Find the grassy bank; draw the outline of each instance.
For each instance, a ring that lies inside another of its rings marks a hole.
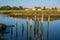
[[[23,10],[0,10],[0,13],[7,14],[11,16],[17,16],[15,17],[20,16],[36,16],[34,15],[39,16],[41,16],[43,14],[45,16],[51,15],[52,16],[60,16],[60,12],[59,12],[56,10],[43,10],[39,11],[35,10],[36,11],[30,10],[27,11]]]

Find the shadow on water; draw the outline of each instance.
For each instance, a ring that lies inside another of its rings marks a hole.
[[[0,23],[0,40],[8,40],[3,36],[10,33],[11,37],[10,35],[11,40],[13,40],[13,29],[14,25],[8,25]],[[9,29],[9,30],[8,31],[8,29]]]
[[[7,40],[6,37],[5,39],[3,34],[0,34],[0,40]]]

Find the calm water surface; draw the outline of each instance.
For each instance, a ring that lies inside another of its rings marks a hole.
[[[26,19],[20,18],[13,18],[3,14],[0,14],[0,23],[6,24],[7,26],[6,32],[10,32],[8,33],[0,34],[5,38],[3,39],[10,40],[60,40],[60,20],[56,20],[48,22],[49,21],[43,21],[43,23],[40,22],[42,21],[36,21],[32,20],[32,24],[30,24],[31,22],[30,18],[28,21]],[[14,25],[14,27],[10,28],[9,25]],[[17,25],[16,23],[17,20]],[[16,28],[16,26],[17,26],[17,27]],[[16,31],[16,29],[17,29],[17,30]]]

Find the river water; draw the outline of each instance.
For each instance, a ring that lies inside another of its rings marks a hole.
[[[48,21],[50,22],[46,21],[41,22],[40,20],[35,21],[31,19],[27,19],[29,20],[22,18],[14,18],[7,16],[9,15],[0,14],[0,23],[6,24],[7,26],[6,31],[7,32],[9,33],[5,33],[1,34],[4,39],[9,40],[60,40],[60,20],[56,19],[58,20]],[[14,27],[9,27],[8,25],[14,25]],[[1,37],[1,36],[0,35],[0,37]]]

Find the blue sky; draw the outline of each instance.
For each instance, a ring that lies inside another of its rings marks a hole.
[[[56,7],[60,8],[60,0],[0,0],[0,6],[8,5],[13,6],[21,6],[31,8],[33,8],[34,6],[38,6],[42,7],[46,6],[48,8]]]

